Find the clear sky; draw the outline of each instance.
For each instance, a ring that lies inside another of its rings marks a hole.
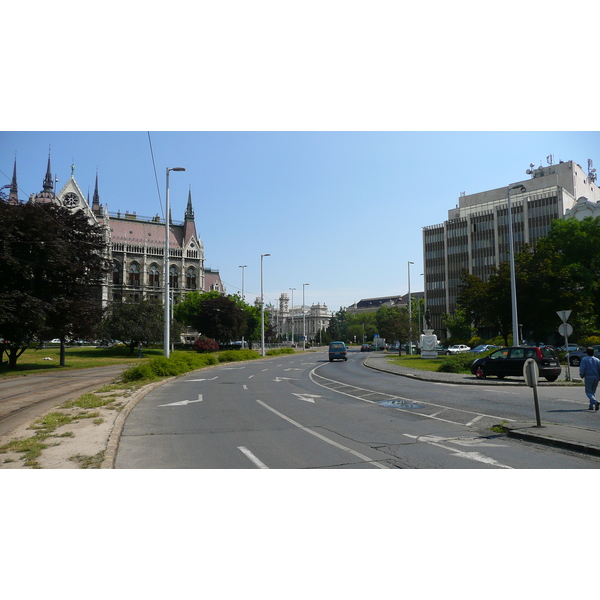
[[[75,178],[83,192],[93,195],[95,176],[98,169],[100,200],[112,212],[135,212],[141,216],[164,215],[165,167],[185,166],[186,172],[170,174],[170,197],[173,219],[182,220],[191,188],[197,230],[205,246],[206,266],[218,269],[229,293],[241,291],[241,265],[245,265],[245,294],[251,303],[260,292],[260,254],[271,254],[264,259],[264,283],[266,302],[273,301],[294,286],[294,303],[299,305],[304,282],[307,304],[322,302],[333,311],[362,299],[408,292],[408,260],[415,263],[411,267],[411,291],[423,290],[422,227],[443,222],[463,191],[471,194],[529,178],[525,173],[530,164],[546,164],[551,153],[555,162],[573,160],[586,168],[589,157],[600,168],[600,134],[596,132],[345,132],[97,132],[7,131],[0,133],[0,184],[9,184],[16,152],[20,199],[41,191],[50,149],[52,171],[58,178],[57,190],[66,183],[75,164]]]

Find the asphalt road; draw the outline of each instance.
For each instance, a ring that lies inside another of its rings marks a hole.
[[[259,361],[220,366],[200,371],[157,388],[137,404],[125,422],[115,468],[269,469],[338,469],[443,468],[447,469],[494,468],[599,468],[600,461],[593,457],[512,439],[491,431],[490,426],[506,419],[533,418],[533,401],[529,387],[498,390],[498,386],[463,386],[434,384],[372,371],[363,366],[364,355],[352,351],[347,362],[328,363],[326,352],[308,352]],[[541,401],[545,410],[565,419],[589,419],[590,415],[582,412],[582,388],[556,388],[558,397]]]

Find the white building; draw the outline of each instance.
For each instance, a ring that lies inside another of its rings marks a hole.
[[[326,305],[318,303],[310,306],[300,305],[290,306],[288,293],[281,293],[278,306],[265,306],[265,310],[270,313],[270,321],[276,334],[284,340],[302,341],[303,332],[306,331],[307,342],[318,340],[319,331],[327,328],[332,317]]]

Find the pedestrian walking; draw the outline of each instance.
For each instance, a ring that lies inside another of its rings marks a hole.
[[[140,341],[138,345],[138,358],[142,358],[142,353],[143,345],[141,341]]]
[[[596,399],[595,395],[600,379],[600,360],[594,356],[594,350],[591,346],[586,349],[586,355],[581,361],[579,371],[580,377],[584,379],[585,387],[585,393],[589,400],[589,405],[588,410],[594,410],[598,411],[600,404]]]

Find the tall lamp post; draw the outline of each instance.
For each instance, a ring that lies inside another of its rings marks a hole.
[[[261,257],[261,354],[264,358],[265,354],[264,327],[264,302],[263,281],[263,258],[266,256],[270,256],[270,254],[262,254]]]
[[[296,288],[289,288],[291,291],[291,308],[290,312],[291,322],[291,335],[292,347],[294,344],[294,327],[293,329],[294,320],[293,305],[294,307],[293,293]]]
[[[518,321],[516,287],[515,267],[514,256],[514,245],[512,217],[511,202],[510,195],[512,190],[519,190],[520,194],[526,191],[525,185],[517,184],[508,188],[507,206],[508,212],[509,247],[510,268],[511,288],[512,321],[513,345],[517,346],[521,344]]]
[[[306,345],[306,329],[305,308],[305,286],[309,285],[309,283],[304,283],[302,288],[303,292],[303,303],[302,307],[303,317],[303,351],[305,351]]]
[[[243,270],[248,266],[246,265],[242,265],[238,266],[242,269],[242,285],[241,290],[242,294],[242,299],[243,303],[245,301],[244,288],[244,275],[245,271]],[[241,338],[242,345],[242,349],[245,348],[244,334]]]
[[[412,304],[411,299],[410,276],[410,265],[415,263],[411,261],[408,261],[408,296],[409,318],[409,344],[408,349],[410,354],[412,355]]]
[[[170,171],[185,171],[185,168],[180,167],[170,168],[166,167],[166,195],[165,218],[165,237],[164,260],[164,356],[168,358],[170,355],[170,308],[169,285],[169,260],[170,216],[169,193],[169,175]]]

